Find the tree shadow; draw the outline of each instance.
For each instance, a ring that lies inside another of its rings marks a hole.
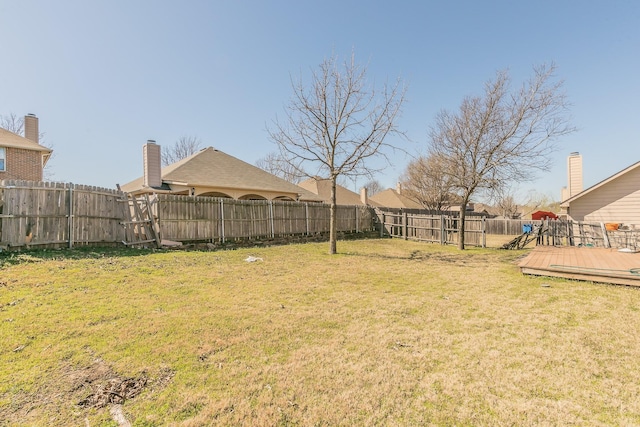
[[[0,270],[4,267],[45,261],[58,260],[56,261],[110,258],[134,257],[147,255],[158,251],[153,249],[147,249],[115,247],[78,247],[70,249],[38,249],[26,251],[4,251],[0,252]]]

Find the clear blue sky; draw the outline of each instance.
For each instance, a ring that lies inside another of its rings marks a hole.
[[[379,83],[401,77],[409,84],[408,98],[400,124],[413,142],[395,141],[413,154],[425,150],[429,126],[440,109],[456,109],[465,95],[480,94],[483,83],[501,69],[508,69],[517,84],[530,75],[534,64],[554,61],[572,104],[573,123],[580,131],[560,141],[554,168],[534,183],[520,186],[520,196],[532,187],[559,200],[561,187],[566,185],[566,156],[578,150],[583,156],[585,188],[640,160],[640,4],[637,0],[447,1],[409,1],[289,0],[261,1],[39,0],[0,0],[0,115],[36,113],[46,142],[53,145],[52,180],[114,188],[142,175],[142,146],[148,138],[169,146],[182,136],[197,136],[205,146],[212,146],[250,163],[274,150],[265,130],[291,96],[290,76],[305,76],[330,54],[349,55],[353,49],[359,62],[368,63],[368,77]],[[393,187],[409,159],[398,153],[392,166],[377,178],[385,187]]]

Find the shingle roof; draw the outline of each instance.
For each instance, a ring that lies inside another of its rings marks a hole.
[[[173,183],[188,186],[211,187],[235,189],[240,189],[248,191],[267,191],[299,194],[303,194],[302,200],[318,200],[318,197],[287,181],[212,147],[208,147],[184,159],[163,168],[161,174],[163,183]],[[122,186],[123,191],[131,192],[141,189],[143,184],[143,178],[141,177]]]
[[[387,189],[370,197],[370,201],[371,200],[377,203],[382,207],[397,208],[403,208],[420,209],[424,207],[412,200],[392,189]]]
[[[45,147],[30,140],[7,130],[0,128],[0,147],[6,147],[23,149],[48,153],[53,151],[49,148]]]
[[[319,196],[326,203],[330,203],[331,187],[331,181],[328,179],[314,178],[310,178],[297,185]],[[360,195],[337,184],[336,189],[336,204],[341,205],[363,205]],[[373,205],[378,205],[375,203],[370,203]]]

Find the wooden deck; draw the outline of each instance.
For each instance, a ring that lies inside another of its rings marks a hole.
[[[614,284],[640,286],[640,253],[632,253],[620,252],[616,249],[609,249],[585,247],[568,247],[538,246],[518,264],[523,274],[557,277]]]

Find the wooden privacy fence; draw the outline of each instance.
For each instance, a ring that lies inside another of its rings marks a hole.
[[[540,221],[513,219],[497,219],[495,218],[491,219],[487,218],[485,222],[485,230],[486,234],[499,235],[519,235],[523,233],[523,226],[529,224],[540,223]]]
[[[0,180],[0,248],[49,247],[71,247],[79,245],[94,245],[117,244],[138,245],[158,241],[162,239],[183,242],[225,241],[232,239],[269,238],[282,236],[319,234],[329,232],[330,206],[325,204],[273,201],[241,201],[230,199],[170,195],[146,196],[135,199],[120,191],[75,184]],[[357,232],[374,230],[374,212],[367,206],[337,206],[337,229],[341,232]]]
[[[378,210],[378,217],[381,224],[381,235],[385,234],[394,237],[443,244],[458,244],[459,232],[459,218],[452,215],[427,215],[404,212],[395,212]],[[485,230],[485,217],[470,216],[465,218],[465,245],[486,247]]]
[[[535,234],[533,240],[539,245],[572,246],[586,246],[610,248],[626,248],[634,250],[640,250],[640,228],[630,224],[622,229],[608,230],[607,223],[592,223],[562,220],[529,220],[491,219],[475,216],[465,217],[465,245],[486,247],[486,234],[518,236],[525,234],[525,229]],[[408,212],[389,211],[377,209],[377,214],[381,225],[381,235],[442,244],[457,244],[459,236],[459,217],[450,214],[432,215],[417,214]]]
[[[65,183],[38,182],[5,180],[0,182],[0,247],[51,246],[57,247],[64,246],[85,245],[121,242],[124,237],[124,230],[121,223],[123,219],[123,205],[118,201],[122,198],[123,192],[95,187]]]
[[[255,201],[243,201],[230,199],[168,195],[158,195],[156,217],[162,239],[181,241],[222,241],[241,238],[269,238],[293,235],[307,235],[329,232],[330,216],[329,205],[324,204],[261,200]],[[337,206],[337,230],[343,232],[372,231],[374,214],[371,209],[365,206]]]

